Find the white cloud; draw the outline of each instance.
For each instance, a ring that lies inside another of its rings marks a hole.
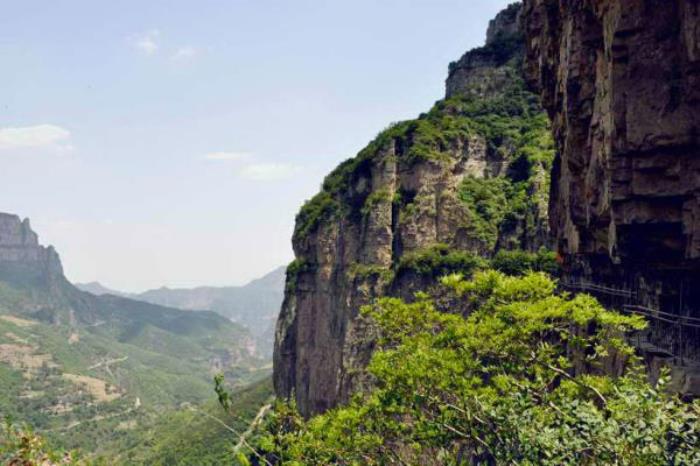
[[[39,125],[23,127],[12,127],[0,128],[0,150],[15,149],[26,149],[49,148],[53,149],[60,153],[64,153],[72,151],[73,147],[70,143],[71,132],[66,129],[52,124],[39,124]]]
[[[291,164],[281,163],[260,163],[248,165],[239,172],[240,176],[246,179],[256,181],[275,181],[289,178],[296,174],[301,168]]]
[[[207,160],[217,161],[240,162],[246,161],[246,164],[238,163],[235,164],[235,173],[241,178],[253,181],[276,181],[290,178],[300,171],[302,167],[289,163],[263,162],[253,162],[254,155],[248,152],[219,151],[205,154],[203,158]]]
[[[129,43],[135,48],[146,55],[154,55],[160,48],[158,41],[160,37],[160,31],[157,29],[152,29],[144,33],[132,36],[128,38]]]
[[[219,152],[215,152],[209,153],[204,155],[204,158],[210,160],[227,160],[225,161],[242,160],[251,157],[251,154],[246,152],[225,152],[221,151]]]
[[[171,56],[171,60],[177,62],[185,62],[190,60],[198,54],[198,50],[194,47],[190,46],[185,46],[176,50]]]

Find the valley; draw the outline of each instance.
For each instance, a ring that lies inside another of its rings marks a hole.
[[[186,108],[189,98],[218,83],[208,66],[218,47],[167,49],[168,34],[157,29],[125,39],[148,65],[161,66],[159,80],[138,100],[156,99],[129,117],[139,121],[133,150],[149,162],[133,158],[122,172],[110,154],[105,185],[121,173],[118,193],[98,198],[79,222],[41,219],[53,236],[66,241],[82,278],[106,280],[72,284],[56,249],[41,243],[28,218],[0,212],[0,416],[7,420],[0,433],[0,461],[13,466],[187,466],[584,465],[656,466],[700,464],[700,45],[700,3],[696,0],[524,1],[511,3],[468,1],[467,17],[451,14],[465,5],[408,1],[399,8],[353,3],[360,16],[333,3],[268,11],[267,5],[226,5],[257,26],[245,41],[246,56],[220,74],[226,90],[193,103],[190,115],[149,113],[176,102]],[[471,36],[475,24],[487,33],[468,47],[453,42],[443,90],[418,106],[407,105],[417,90],[415,60],[428,69],[441,41],[453,34]],[[0,128],[0,151],[13,144],[17,154],[47,139],[65,155],[73,151],[70,131],[42,124],[38,129]],[[230,39],[230,16],[204,7],[184,16],[192,34],[202,13],[209,33]],[[229,283],[220,277],[238,276],[238,286],[160,287],[133,294],[109,287],[112,282],[134,291],[162,283]],[[201,142],[250,144],[256,151],[201,149]],[[225,99],[234,92],[247,71],[255,77],[241,101]],[[364,108],[355,125],[372,131],[351,136],[356,108]],[[151,153],[149,144],[166,146],[177,133],[175,147]],[[351,158],[312,161],[343,150]],[[110,258],[108,271],[87,252]],[[285,267],[266,267],[280,262],[291,251],[294,259]],[[135,166],[154,170],[140,180]],[[66,165],[91,164],[65,156]],[[395,92],[400,100],[376,105]],[[262,267],[270,272],[246,283]]]
[[[215,374],[223,373],[233,390],[267,379],[271,372],[270,360],[256,351],[254,338],[246,328],[211,311],[184,311],[117,296],[97,296],[78,290],[65,279],[57,253],[40,245],[29,224],[12,215],[2,214],[0,218],[0,346],[0,414],[18,423],[25,423],[56,446],[84,451],[91,458],[116,458],[128,442],[132,456],[149,445],[140,441],[144,433],[157,428],[164,415],[183,415],[214,400],[213,379]]]
[[[107,288],[98,283],[75,284],[77,288],[95,295],[112,295],[179,309],[199,311],[207,310],[215,312],[247,328],[253,337],[257,353],[265,357],[271,357],[274,340],[274,328],[279,310],[282,303],[286,267],[280,267],[269,273],[242,286],[234,287],[201,287],[189,289],[175,289],[164,287],[139,293],[125,293]]]

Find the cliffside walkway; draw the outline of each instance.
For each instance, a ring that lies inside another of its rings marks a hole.
[[[637,332],[631,337],[629,342],[644,352],[672,358],[675,364],[681,366],[693,366],[700,367],[700,360],[696,359],[700,351],[700,318],[685,315],[666,312],[643,305],[639,303],[637,291],[579,280],[573,281],[561,280],[559,284],[562,288],[574,292],[586,292],[601,300],[605,304],[625,314],[643,316],[650,324],[647,330]]]

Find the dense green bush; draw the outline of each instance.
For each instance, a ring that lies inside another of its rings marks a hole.
[[[386,284],[392,283],[396,277],[407,273],[411,273],[424,277],[438,279],[449,274],[458,273],[468,277],[477,271],[491,268],[509,275],[523,275],[529,272],[544,272],[554,276],[558,274],[559,266],[556,261],[556,253],[543,248],[536,252],[530,252],[519,250],[501,250],[490,260],[470,252],[454,248],[441,242],[429,247],[409,252],[403,255],[397,264],[391,268],[375,264],[365,264],[355,263],[348,266],[348,278],[353,279],[367,279],[373,277],[379,278]],[[288,269],[288,275],[294,279],[288,282],[288,286],[295,286],[297,272],[309,266],[303,266],[301,261],[295,260]]]
[[[428,248],[407,253],[402,256],[398,265],[397,270],[398,274],[410,271],[419,275],[437,278],[449,274],[458,272],[465,274],[470,274],[476,269],[485,267],[487,261],[472,253],[452,248],[444,244],[437,244]]]
[[[531,271],[536,271],[545,272],[552,275],[557,274],[559,266],[556,261],[556,253],[545,249],[540,249],[537,253],[533,253],[519,250],[503,250],[498,252],[491,261],[491,265],[494,269],[509,275],[521,275]]]
[[[500,226],[508,212],[509,206],[507,194],[511,191],[511,183],[507,178],[501,177],[488,179],[468,177],[463,180],[460,189],[460,198],[466,206],[470,214],[470,233],[493,249],[497,240]]]
[[[269,460],[294,465],[327,464],[362,465],[396,464],[663,465],[700,464],[700,403],[686,404],[663,391],[664,377],[655,388],[649,385],[632,349],[621,338],[626,332],[644,327],[643,320],[605,310],[590,296],[555,295],[555,283],[544,274],[531,273],[521,277],[509,277],[494,271],[478,272],[472,281],[455,275],[444,278],[442,283],[463,304],[452,313],[439,313],[427,295],[410,304],[387,297],[362,312],[374,318],[382,334],[369,368],[376,382],[369,393],[358,393],[351,403],[304,422],[290,405],[279,404],[258,444]],[[612,357],[626,361],[624,373],[618,377],[604,375],[603,369]],[[464,317],[461,311],[474,309]]]
[[[294,259],[288,266],[286,270],[286,283],[285,287],[288,292],[296,289],[298,282],[298,277],[300,273],[307,272],[312,269],[312,265],[302,259]]]

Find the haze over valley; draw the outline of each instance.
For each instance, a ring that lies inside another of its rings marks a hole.
[[[192,311],[213,311],[245,327],[255,339],[256,351],[270,357],[274,340],[274,327],[282,302],[286,267],[279,267],[271,272],[242,286],[220,287],[201,287],[189,289],[174,289],[163,287],[138,293],[127,293],[109,289],[96,282],[76,284],[77,288],[98,296],[105,295],[121,296],[154,304]]]

